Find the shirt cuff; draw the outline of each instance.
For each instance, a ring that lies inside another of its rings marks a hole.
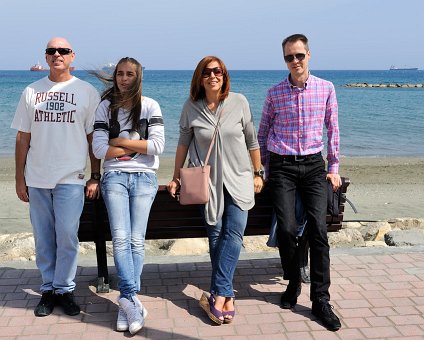
[[[328,173],[333,174],[338,174],[339,172],[339,163],[334,163],[336,164],[328,164]]]

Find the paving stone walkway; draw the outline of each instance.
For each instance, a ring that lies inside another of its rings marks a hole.
[[[212,324],[198,304],[202,291],[208,289],[210,277],[210,266],[207,256],[187,257],[168,257],[154,263],[155,259],[150,258],[143,271],[143,280],[140,298],[149,312],[145,327],[133,338],[158,339],[337,339],[424,339],[424,252],[405,249],[400,252],[378,252],[366,251],[345,253],[332,251],[331,259],[332,283],[330,291],[332,298],[331,303],[342,321],[342,328],[337,332],[329,332],[310,314],[309,286],[304,284],[297,306],[293,311],[279,309],[280,293],[285,290],[287,282],[281,279],[281,268],[276,253],[251,255],[240,260],[235,276],[235,288],[237,292],[235,321],[231,324],[218,326]],[[103,294],[96,294],[94,286],[97,271],[93,258],[78,267],[76,298],[81,305],[82,313],[74,317],[67,316],[57,307],[51,316],[37,319],[32,312],[39,299],[40,274],[33,264],[14,262],[0,265],[0,339],[124,339],[132,336],[127,332],[123,333],[114,331],[117,310],[116,299],[118,294],[116,290]],[[110,270],[114,279],[114,268],[111,264]]]

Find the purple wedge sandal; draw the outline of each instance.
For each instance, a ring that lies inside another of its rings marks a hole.
[[[233,321],[235,314],[235,310],[231,311],[223,311],[222,313],[224,318],[224,322],[225,324],[229,324]],[[233,303],[235,306],[235,298],[231,298],[233,299]]]
[[[224,323],[223,314],[222,312],[218,310],[214,307],[215,301],[215,300],[212,294],[208,298],[206,294],[207,293],[203,293],[200,299],[199,304],[201,308],[205,311],[210,319],[214,322],[219,325],[221,325]]]

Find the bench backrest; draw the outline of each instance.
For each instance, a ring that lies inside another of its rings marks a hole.
[[[199,206],[184,206],[179,204],[177,200],[171,197],[167,191],[166,186],[161,185],[158,191],[150,212],[149,220],[147,230],[146,239],[167,239],[186,238],[207,237]],[[91,241],[99,239],[111,240],[109,225],[107,214],[103,199],[92,201],[86,199],[80,222],[79,237],[80,241]],[[265,235],[269,233],[271,222],[272,207],[268,191],[267,189],[255,196],[256,205],[249,212],[248,222],[245,235]],[[336,231],[340,229],[342,225],[345,200],[343,194],[339,204],[339,216],[331,216],[327,214],[328,231]],[[342,193],[345,194],[350,183],[349,178],[343,178],[343,184]]]

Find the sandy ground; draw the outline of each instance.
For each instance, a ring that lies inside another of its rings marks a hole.
[[[355,205],[358,210],[356,215],[348,205],[345,212],[345,221],[371,221],[405,217],[424,218],[424,158],[393,158],[342,158],[340,171],[341,175],[350,178],[351,183],[349,187],[347,196]],[[31,232],[31,226],[29,220],[28,205],[19,201],[15,194],[14,175],[14,160],[10,158],[0,158],[0,234],[7,234],[25,232]],[[158,176],[160,184],[166,184],[172,176],[173,168],[173,158],[162,158]]]

